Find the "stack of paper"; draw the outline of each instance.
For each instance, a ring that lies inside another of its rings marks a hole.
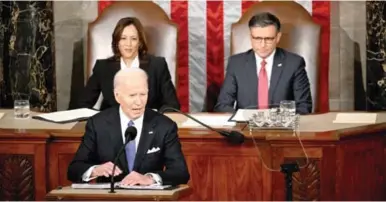
[[[357,123],[355,124],[361,123],[372,124],[376,123],[377,115],[377,113],[338,113],[336,116],[335,121],[334,119],[333,123]]]
[[[236,123],[234,122],[229,122],[229,119],[231,115],[192,115],[192,117],[212,127],[232,127],[236,125]],[[180,125],[183,127],[203,127],[202,125],[193,120],[189,118],[188,119]]]
[[[152,190],[162,190],[171,187],[171,185],[155,185],[157,184],[151,185],[146,185],[148,186],[142,185],[131,185],[133,186],[126,185],[122,185],[118,182],[116,183],[115,184],[115,188],[126,189],[133,189]],[[83,183],[79,184],[75,183],[70,186],[74,189],[109,189],[110,187],[110,183],[99,183],[93,184]]]
[[[268,113],[269,110],[265,109],[238,109],[231,118],[231,121],[240,122],[248,122],[249,119],[255,114],[259,111],[264,111],[262,112]]]
[[[100,112],[98,111],[86,108],[83,108],[79,109],[55,112],[36,115],[32,116],[33,119],[36,119],[50,122],[59,123],[66,123],[86,120],[90,117],[94,116],[96,114]]]
[[[151,190],[161,190],[171,187],[171,185],[146,185],[148,186],[142,185],[135,185],[131,186],[127,185],[118,185],[118,188],[127,189],[141,189],[146,190],[144,189]]]
[[[71,185],[72,188],[77,189],[106,189],[110,188],[110,183],[97,183],[93,184],[83,183],[75,183]],[[118,184],[119,183],[115,183],[115,188]]]

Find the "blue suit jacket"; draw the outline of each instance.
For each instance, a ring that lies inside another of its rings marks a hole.
[[[309,80],[305,68],[305,60],[300,56],[277,47],[274,59],[269,88],[269,104],[272,106],[279,106],[281,100],[294,100],[296,104],[297,113],[303,114],[312,113],[312,99]],[[255,55],[253,49],[246,52],[231,56],[228,62],[227,73],[223,84],[215,107],[215,111],[224,112],[234,112],[234,102],[237,101],[236,110],[240,108],[257,108],[258,104],[258,81]]]

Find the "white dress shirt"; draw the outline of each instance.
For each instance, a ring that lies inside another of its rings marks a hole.
[[[130,120],[123,112],[121,107],[119,107],[120,124],[121,126],[122,137],[123,145],[125,142],[125,132],[128,126],[128,124],[130,121]],[[136,152],[138,147],[138,146],[141,135],[142,130],[143,122],[144,115],[140,116],[140,117],[134,120],[132,120],[134,124],[133,126],[137,129],[137,134],[135,139],[134,139],[136,146]]]
[[[137,55],[132,62],[130,67],[133,68],[139,68],[139,60],[138,55]],[[121,56],[120,63],[121,69],[128,68],[129,68],[124,61],[122,57]]]
[[[274,60],[274,56],[276,51],[276,48],[266,59],[265,57],[265,61],[266,63],[265,68],[267,73],[268,83],[268,87],[269,89],[271,77],[273,64]],[[255,53],[256,62],[257,72],[257,78],[259,78],[259,75],[261,67],[261,63],[263,60],[263,58],[262,58]]]
[[[120,105],[119,110],[119,111],[121,130],[122,139],[123,145],[125,142],[125,132],[127,128],[130,121],[130,120],[124,113]],[[137,129],[137,134],[135,139],[134,139],[136,146],[136,152],[138,147],[141,136],[142,128],[143,124],[144,114],[142,114],[138,119],[132,120],[134,124],[133,126]],[[91,180],[97,178],[95,177],[90,178],[91,174],[93,170],[97,165],[95,165],[91,167],[82,175],[82,180],[87,182]],[[152,173],[147,173],[144,175],[149,175],[152,177],[156,184],[162,185],[162,179],[158,174]]]

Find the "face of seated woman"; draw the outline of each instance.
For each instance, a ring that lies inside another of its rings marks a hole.
[[[139,40],[138,31],[134,25],[129,25],[124,28],[120,39],[118,44],[118,48],[122,58],[123,58],[126,63],[129,61],[133,60],[138,54],[139,44],[140,44]]]

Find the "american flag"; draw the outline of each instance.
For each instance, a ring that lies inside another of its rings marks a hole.
[[[237,22],[243,13],[254,3],[259,3],[259,1],[241,0],[218,0],[214,1],[208,0],[154,0],[179,27],[178,56],[178,65],[177,70],[178,84],[178,97],[181,104],[182,111],[188,112],[211,111],[219,89],[221,87],[226,69],[227,61],[230,54],[230,42],[231,24]],[[303,6],[313,17],[314,21],[322,26],[321,43],[321,59],[320,69],[319,109],[323,112],[328,111],[328,74],[330,39],[330,1],[306,0],[296,2]],[[98,1],[98,12],[100,13],[114,1]]]

